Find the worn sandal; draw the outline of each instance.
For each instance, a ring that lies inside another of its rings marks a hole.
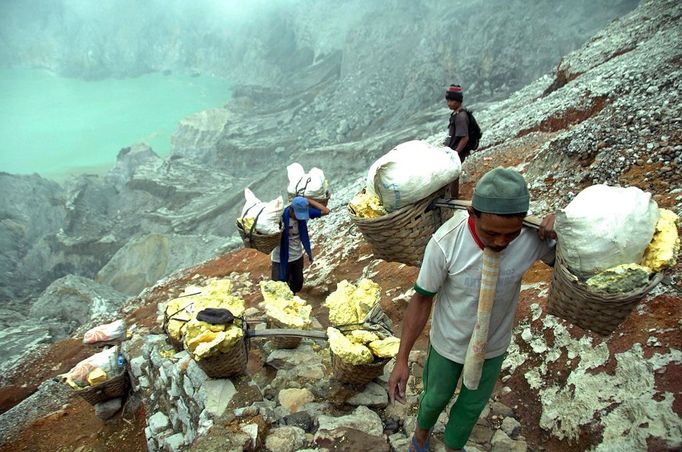
[[[414,434],[411,439],[410,447],[408,448],[408,452],[430,452],[430,439],[433,429],[432,427],[428,433],[427,438],[423,447],[420,447],[418,443]]]

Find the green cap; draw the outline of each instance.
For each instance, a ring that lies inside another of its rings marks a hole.
[[[518,214],[527,212],[529,208],[529,202],[530,198],[526,183],[522,175],[518,172],[509,168],[497,167],[484,175],[478,182],[475,187],[472,202],[472,207],[480,212],[496,214]]]

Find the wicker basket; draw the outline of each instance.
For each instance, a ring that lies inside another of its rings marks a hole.
[[[337,357],[331,351],[331,361],[333,378],[341,382],[356,385],[365,385],[382,375],[385,365],[391,360],[388,358],[376,358],[375,361],[369,364],[357,365],[350,364]]]
[[[327,206],[330,198],[330,194],[328,191],[325,198],[309,198],[325,206]],[[288,193],[288,201],[291,202],[296,195],[294,195],[290,193]]]
[[[248,342],[245,336],[243,340],[235,344],[229,351],[217,354],[197,361],[198,366],[211,378],[227,378],[244,374],[246,371],[248,359]]]
[[[243,339],[235,344],[227,351],[197,361],[198,366],[211,378],[226,378],[240,375],[245,373],[247,367],[249,347],[248,334],[248,323],[239,317],[242,324],[243,335]]]
[[[75,391],[77,395],[93,405],[109,400],[125,396],[128,392],[129,386],[129,380],[127,371],[123,370],[120,374],[97,385]]]
[[[264,253],[269,254],[274,248],[280,244],[281,232],[275,234],[269,235],[259,233],[252,227],[250,231],[245,231],[240,223],[236,221],[236,227],[246,248],[252,248]]]
[[[647,286],[630,292],[613,294],[594,290],[581,281],[571,273],[565,264],[559,249],[557,249],[557,258],[554,268],[552,281],[548,299],[548,313],[564,319],[586,330],[590,330],[602,336],[606,336],[613,332],[645,295],[661,281],[663,275],[659,272],[653,276]]]
[[[292,337],[283,336],[279,337],[272,337],[270,341],[274,349],[293,349],[298,347],[301,342],[302,338],[298,337]],[[276,321],[276,320],[268,318],[267,323],[268,328],[289,328],[289,326]]]
[[[441,207],[426,211],[431,202],[436,198],[444,196],[447,187],[443,187],[429,196],[417,202],[378,218],[369,219],[356,216],[351,207],[348,208],[351,219],[358,228],[372,248],[375,258],[399,262],[409,265],[420,266],[426,245],[433,234],[451,214],[450,208],[445,212],[441,212]]]

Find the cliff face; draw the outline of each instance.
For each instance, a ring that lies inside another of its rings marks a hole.
[[[287,183],[284,167],[293,161],[325,169],[334,190],[363,173],[378,156],[400,142],[429,135],[444,128],[441,90],[451,81],[464,84],[468,102],[503,97],[551,68],[565,52],[575,48],[612,18],[631,10],[637,3],[631,0],[614,0],[607,3],[575,2],[569,8],[562,4],[495,1],[456,4],[433,0],[422,2],[311,1],[254,3],[244,6],[216,3],[105,1],[94,7],[86,2],[42,2],[29,8],[23,1],[11,0],[0,3],[0,64],[46,68],[65,75],[89,78],[128,76],[150,71],[210,72],[235,82],[234,99],[224,108],[202,112],[181,122],[173,139],[173,155],[164,161],[142,146],[125,143],[115,167],[107,177],[81,176],[45,192],[47,181],[3,175],[8,195],[0,201],[0,208],[7,212],[0,239],[8,244],[0,263],[0,301],[35,295],[54,280],[71,273],[92,278],[130,239],[148,233],[228,236],[234,233],[233,221],[242,205],[244,186],[251,186],[262,199],[273,199]],[[31,206],[15,215],[18,204],[11,200],[32,192]],[[188,251],[182,263],[190,265],[195,254]]]

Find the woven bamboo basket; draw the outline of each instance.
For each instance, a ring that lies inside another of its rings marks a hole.
[[[350,217],[372,248],[375,258],[398,262],[417,267],[421,265],[425,248],[432,235],[452,214],[449,208],[446,212],[441,212],[441,207],[426,211],[430,204],[436,198],[444,196],[447,187],[443,187],[422,200],[380,217],[371,219],[356,216],[351,207],[348,208]]]
[[[227,378],[244,374],[247,367],[249,346],[248,335],[248,322],[241,320],[243,332],[243,339],[235,344],[227,351],[197,361],[198,366],[211,378]]]
[[[129,386],[129,380],[127,372],[125,370],[118,375],[109,379],[106,381],[94,386],[78,390],[75,390],[76,394],[92,405],[94,405],[109,400],[125,396],[128,392]]]
[[[278,336],[280,337],[272,337],[270,341],[274,349],[292,349],[296,348],[300,345],[302,338],[297,337]],[[267,324],[268,328],[289,328],[289,326],[283,324],[273,319],[267,318]]]
[[[239,222],[236,222],[236,227],[246,248],[252,248],[264,253],[269,254],[275,247],[279,245],[281,236],[281,232],[272,235],[260,234],[252,227],[250,231],[245,231]]]
[[[617,328],[626,318],[643,297],[661,281],[663,275],[660,273],[654,274],[647,286],[633,291],[622,293],[611,293],[596,291],[579,280],[566,266],[559,249],[557,249],[557,258],[554,268],[552,281],[548,299],[548,313],[564,319],[586,330],[592,331],[603,336],[607,336]]]
[[[248,359],[248,342],[245,336],[243,340],[235,344],[229,351],[217,354],[197,361],[198,366],[211,378],[219,379],[222,378],[227,378],[244,374],[246,371]]]
[[[358,365],[348,364],[331,352],[331,361],[333,378],[341,382],[356,385],[366,385],[383,374],[384,367],[391,360],[388,358],[376,358],[374,362],[368,364]]]
[[[325,206],[328,206],[328,203],[330,198],[330,194],[328,191],[325,198],[309,198]],[[288,201],[291,202],[296,195],[294,195],[290,193],[288,193]]]

